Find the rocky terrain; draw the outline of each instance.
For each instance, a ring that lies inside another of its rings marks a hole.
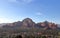
[[[54,38],[56,35],[60,35],[57,33],[60,33],[60,29],[59,24],[57,24],[50,22],[47,21],[36,23],[33,21],[31,21],[33,20],[29,18],[25,18],[24,20],[11,23],[4,23],[0,24],[0,37],[4,37],[5,38],[6,37],[11,37],[12,38],[20,34],[21,35],[23,35],[27,37],[29,35],[31,38],[31,35],[34,36],[38,35],[36,36],[39,37],[42,35],[46,36],[47,35],[51,35],[49,36],[53,35]],[[8,36],[8,35],[9,35],[10,36]]]
[[[2,24],[2,28],[17,28],[15,27],[22,28],[39,28],[52,29],[57,29],[58,28],[58,24],[57,24],[50,22],[46,21],[38,23],[33,22],[32,19],[28,18],[25,19],[21,21],[19,21],[12,23]]]

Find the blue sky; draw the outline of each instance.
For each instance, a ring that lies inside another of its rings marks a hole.
[[[56,23],[60,24],[60,0],[0,0],[0,23],[7,23],[11,22],[20,21],[24,19],[25,18],[30,18],[35,22],[41,22],[47,20],[47,21]]]

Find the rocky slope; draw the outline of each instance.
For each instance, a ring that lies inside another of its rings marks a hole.
[[[20,28],[34,28],[32,27],[36,28],[40,28],[51,29],[57,29],[58,27],[58,25],[54,23],[46,21],[38,23],[33,22],[32,19],[28,18],[27,18],[22,21],[20,21],[12,23],[8,23],[1,27],[6,28],[17,28],[15,27]]]

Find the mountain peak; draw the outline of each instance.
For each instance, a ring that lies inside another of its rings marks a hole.
[[[31,20],[33,19],[27,18],[23,19],[26,20]]]
[[[33,22],[32,19],[28,18],[26,18],[21,22],[25,22],[32,23]]]
[[[48,21],[44,21],[44,23],[48,23]]]
[[[25,26],[31,27],[35,25],[36,24],[32,21],[33,20],[29,18],[25,18],[22,22],[24,27]]]
[[[58,28],[56,24],[48,21],[41,22],[39,23],[35,23],[32,19],[28,18],[26,18],[22,21],[20,21],[12,23],[7,24],[6,26],[6,28],[8,24],[10,28],[10,26],[14,27],[18,27],[27,28],[34,27],[41,28],[39,27],[43,28],[47,28],[48,29],[49,28],[54,29]]]

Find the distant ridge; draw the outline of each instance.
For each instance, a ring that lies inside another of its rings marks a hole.
[[[9,27],[13,28],[17,28],[15,27],[20,28],[34,28],[32,27],[36,28],[40,28],[51,29],[57,29],[58,28],[58,24],[53,23],[46,21],[38,23],[33,22],[32,19],[28,18],[25,18],[24,20],[12,23],[8,23],[2,26],[4,28],[11,28]]]

